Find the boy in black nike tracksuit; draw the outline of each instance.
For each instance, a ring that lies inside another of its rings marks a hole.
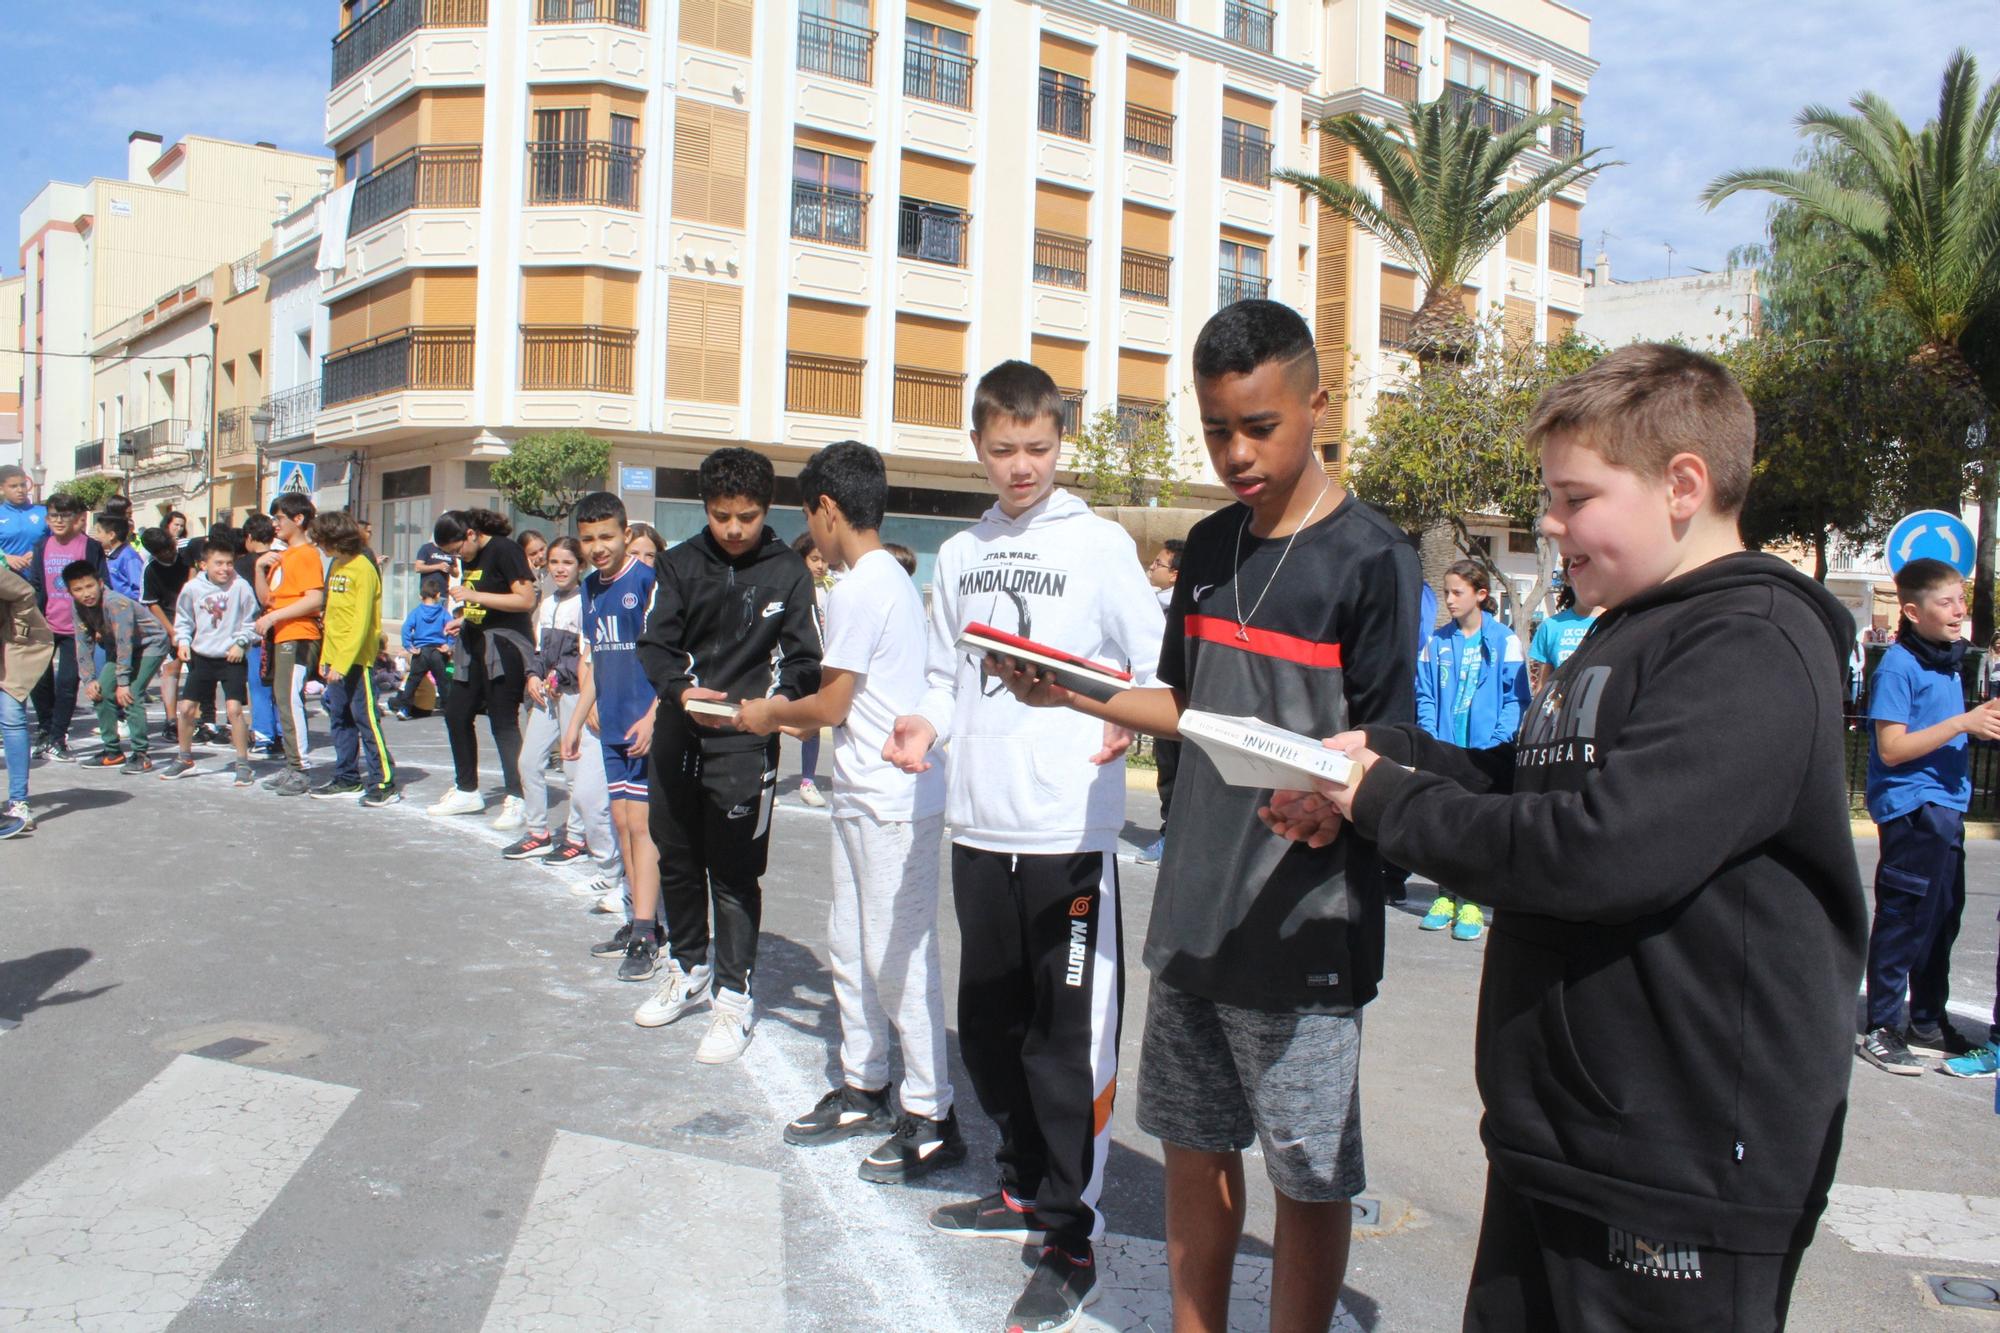
[[[698,699],[733,702],[762,697],[800,698],[818,690],[821,651],[811,578],[804,561],[764,521],[776,485],[770,461],[746,449],[726,447],[703,460],[699,483],[709,522],[701,533],[658,556],[653,608],[638,644],[639,662],[661,699],[652,745],[649,827],[660,854],[661,899],[672,961],[659,1000],[667,1022],[681,1016],[712,995],[714,1015],[696,1058],[705,1063],[727,1063],[747,1045],[753,1021],[751,995],[778,756],[778,737],[740,733],[729,720],[691,717],[684,705]]]
[[[1405,725],[1334,737],[1365,769],[1352,785],[1317,794],[1390,858],[1442,883],[1477,882],[1498,911],[1487,951],[1475,1037],[1489,1169],[1486,1208],[1464,1316],[1467,1330],[1778,1329],[1835,1171],[1853,1062],[1855,1004],[1869,920],[1854,856],[1844,778],[1843,675],[1853,618],[1822,586],[1772,556],[1743,552],[1736,524],[1749,484],[1755,427],[1749,405],[1721,365],[1687,350],[1639,343],[1546,393],[1530,423],[1550,499],[1543,525],[1568,560],[1579,603],[1609,607],[1573,656],[1544,685],[1513,746],[1473,752],[1444,745]],[[1296,837],[1338,836],[1331,820],[1313,827],[1315,800],[1280,793],[1267,817]]]

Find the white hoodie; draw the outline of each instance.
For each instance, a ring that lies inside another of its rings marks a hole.
[[[1163,628],[1157,600],[1143,572],[1133,540],[1117,524],[1093,515],[1081,501],[1059,489],[1016,519],[990,508],[975,526],[946,540],[938,554],[933,577],[926,693],[918,711],[949,744],[947,816],[957,842],[992,851],[1045,854],[1114,850],[1126,817],[1123,763],[1095,766],[1089,761],[1103,746],[1104,723],[1069,709],[1029,708],[982,675],[978,658],[954,646],[959,632],[970,622],[985,623],[1112,666],[1124,666],[1142,685],[1151,683],[1158,662]]]

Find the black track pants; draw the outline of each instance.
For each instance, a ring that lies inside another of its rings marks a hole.
[[[662,905],[672,958],[687,970],[712,961],[714,987],[749,996],[761,919],[761,876],[766,868],[776,776],[775,748],[703,756],[692,749],[678,762],[658,760],[652,773],[648,825],[659,852]]]

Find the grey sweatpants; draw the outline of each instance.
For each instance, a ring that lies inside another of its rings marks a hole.
[[[606,774],[597,736],[586,726],[581,730],[580,759],[561,764],[569,789],[569,809],[565,832],[570,842],[588,846],[593,858],[611,870],[620,866],[619,846],[611,824]],[[548,832],[549,789],[546,762],[574,715],[578,699],[577,695],[563,695],[556,710],[530,704],[524,709],[526,716],[519,767],[527,832]]]

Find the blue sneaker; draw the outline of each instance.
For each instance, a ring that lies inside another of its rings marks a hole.
[[[1956,1077],[1969,1078],[1992,1077],[2000,1070],[2000,1046],[1989,1040],[1986,1044],[1963,1055],[1943,1060],[1943,1072]]]
[[[1442,930],[1453,924],[1457,913],[1457,905],[1451,897],[1440,896],[1434,900],[1429,911],[1420,922],[1420,929],[1431,931]]]
[[[1161,860],[1164,850],[1164,837],[1163,835],[1139,853],[1136,859],[1139,864],[1146,865],[1157,865]]]
[[[1483,913],[1476,905],[1468,902],[1461,905],[1451,928],[1451,936],[1454,940],[1465,941],[1474,941],[1480,938],[1485,929]]]

